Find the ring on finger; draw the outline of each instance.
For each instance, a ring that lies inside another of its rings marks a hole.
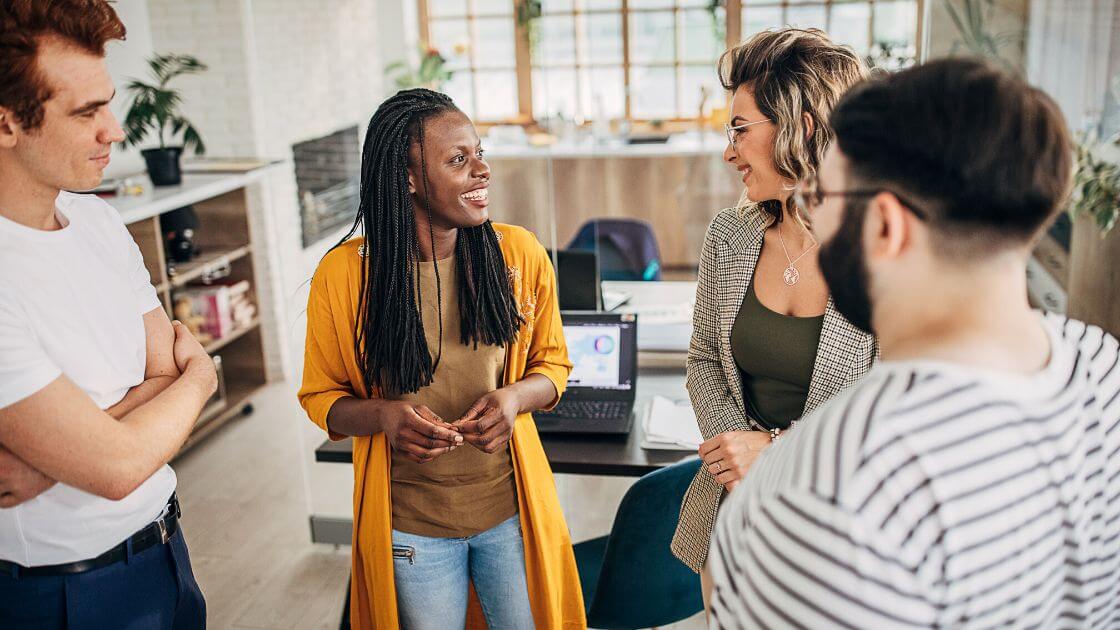
[[[715,463],[717,474],[723,472],[722,465],[722,460],[718,460]]]

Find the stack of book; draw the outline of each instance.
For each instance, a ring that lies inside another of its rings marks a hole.
[[[220,340],[239,330],[251,325],[256,314],[256,306],[252,301],[249,280],[242,280],[237,282],[217,283],[206,285],[189,285],[176,295],[176,317],[185,322],[204,343]],[[190,315],[185,319],[178,305],[182,301],[190,301]]]

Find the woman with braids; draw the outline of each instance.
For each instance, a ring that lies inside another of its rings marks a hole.
[[[553,270],[543,247],[527,229],[489,222],[487,188],[490,174],[473,123],[445,96],[426,89],[402,91],[384,102],[370,120],[363,150],[359,211],[349,235],[323,258],[314,276],[309,299],[304,378],[299,398],[309,417],[335,440],[352,435],[355,477],[351,620],[354,628],[448,628],[486,625],[491,628],[585,628],[582,598],[571,543],[548,464],[530,413],[557,403],[571,369],[560,323]]]

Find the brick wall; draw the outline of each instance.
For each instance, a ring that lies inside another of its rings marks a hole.
[[[327,3],[286,0],[148,0],[154,51],[192,53],[210,66],[206,73],[183,78],[184,110],[200,130],[212,156],[255,156],[286,160],[267,179],[255,198],[252,228],[264,245],[254,258],[271,291],[258,297],[275,316],[261,318],[269,348],[267,354],[270,377],[296,379],[302,360],[307,283],[323,253],[341,234],[337,232],[304,250],[291,145],[356,125],[362,130],[382,96],[381,29],[399,32],[400,28],[380,23],[378,2],[367,0],[333,0]]]

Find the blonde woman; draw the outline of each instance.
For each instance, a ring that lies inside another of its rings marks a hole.
[[[869,369],[876,352],[875,339],[859,331],[835,310],[817,260],[818,247],[791,197],[796,183],[814,176],[833,134],[826,119],[843,92],[866,76],[866,66],[850,48],[835,44],[820,30],[785,29],[760,33],[722,55],[719,68],[722,85],[732,93],[725,160],[742,174],[745,191],[740,207],[721,211],[709,226],[701,254],[693,333],[687,363],[687,384],[704,441],[699,450],[703,464],[685,496],[672,546],[673,553],[702,577],[712,529],[722,496],[737,485],[762,450],[806,413],[858,379]]]

